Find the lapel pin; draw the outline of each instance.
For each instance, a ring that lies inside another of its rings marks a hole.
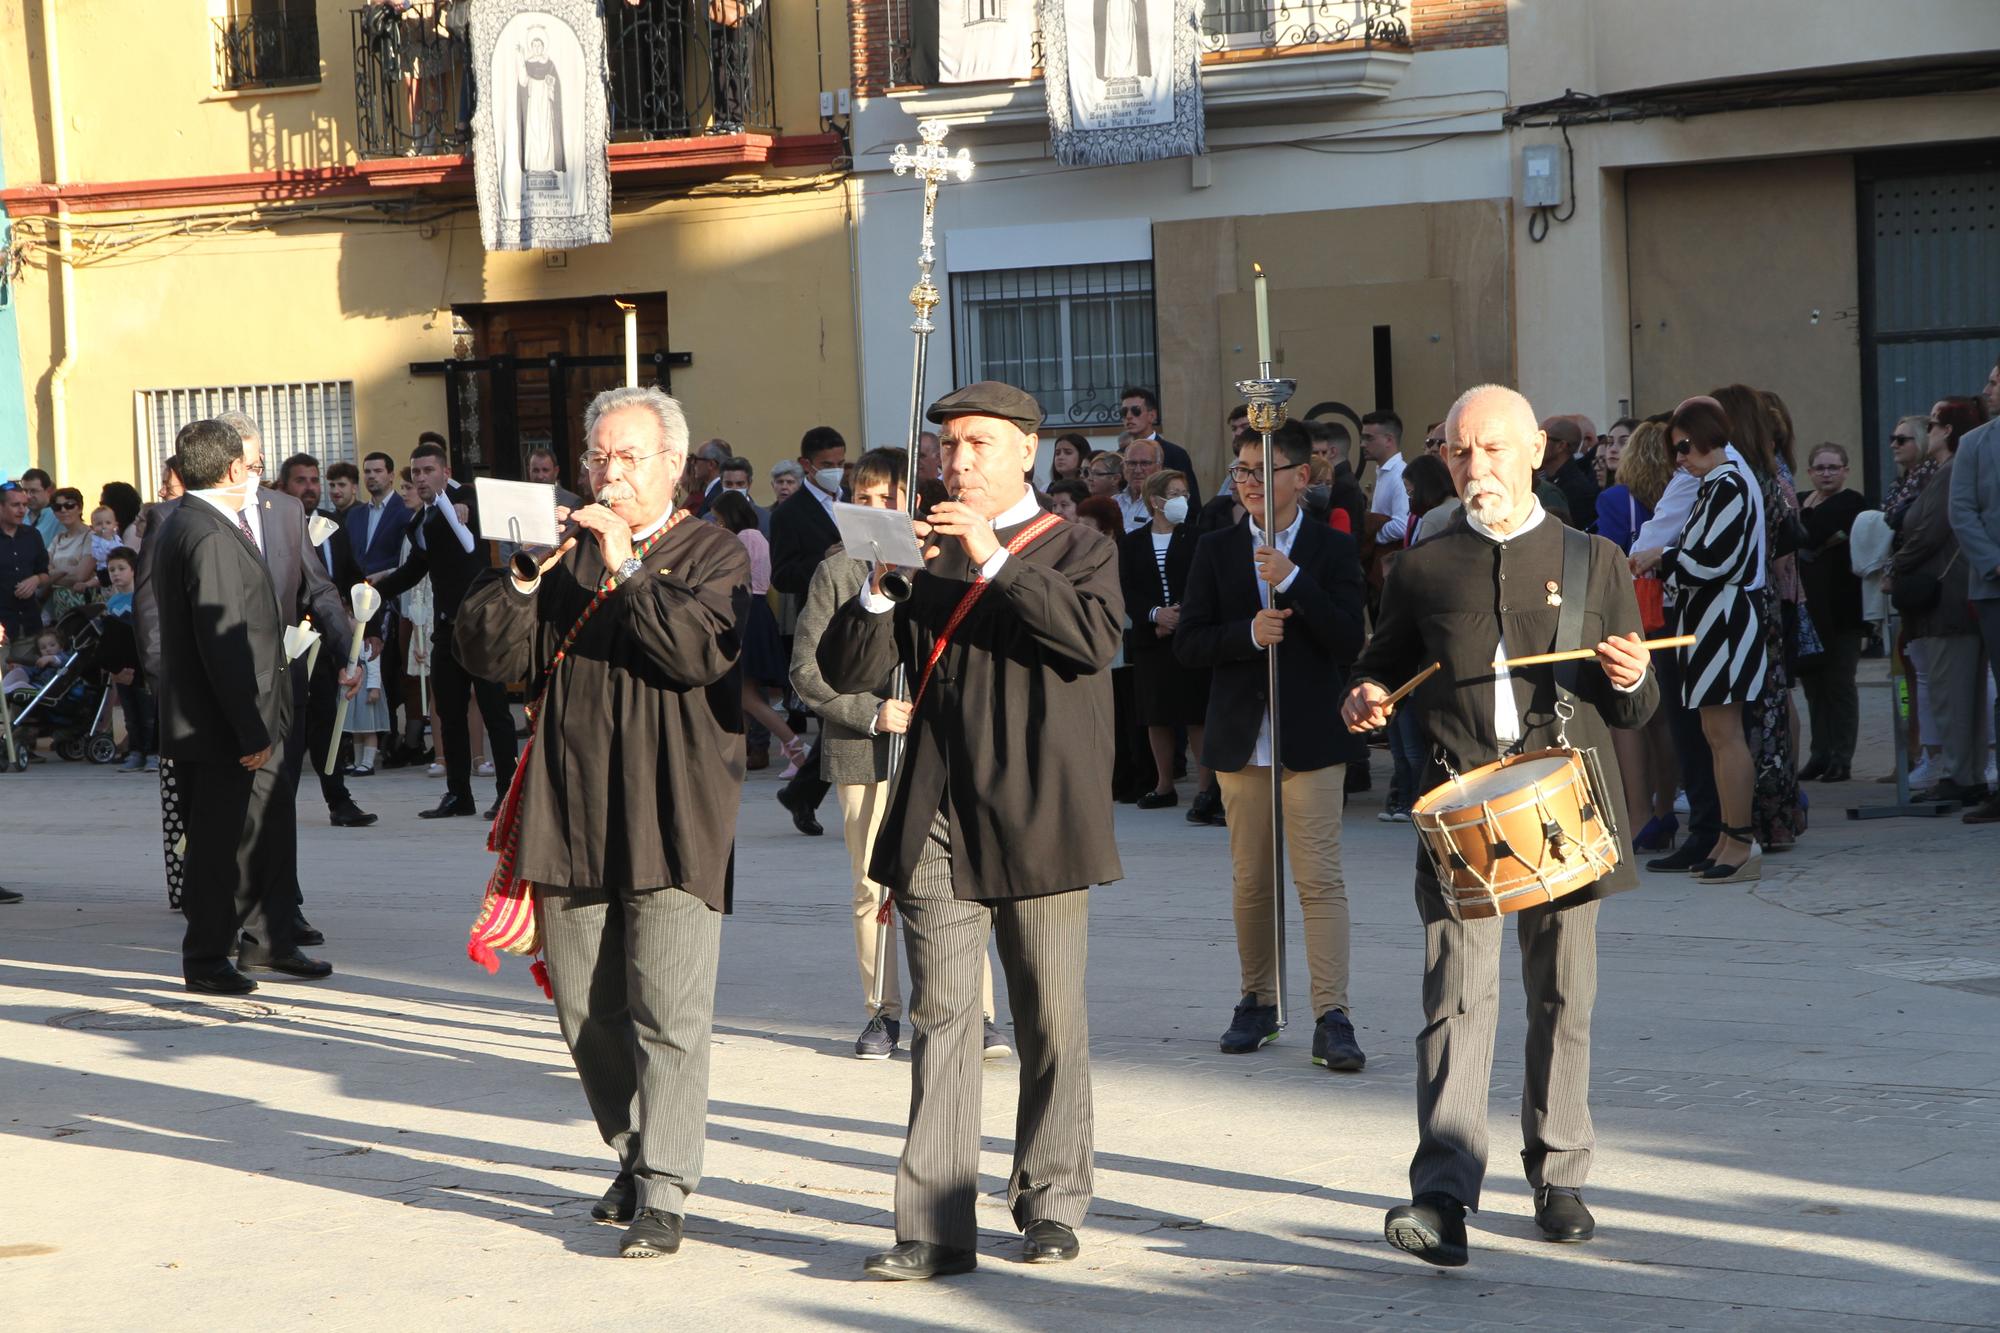
[[[1547,599],[1547,605],[1554,607],[1559,607],[1563,601],[1559,591],[1559,584],[1551,579],[1545,585],[1548,594]]]

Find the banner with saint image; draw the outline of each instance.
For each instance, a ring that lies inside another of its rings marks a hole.
[[[1034,68],[1035,0],[939,0],[938,25],[938,80],[942,83],[1027,80]]]
[[[478,98],[473,124],[473,157],[482,239],[487,250],[565,249],[611,241],[608,159],[607,69],[603,23],[595,0],[473,0],[471,12],[472,63]]]
[[[1053,155],[1063,165],[1110,165],[1193,155],[1205,151],[1205,125],[1200,86],[1198,0],[1040,0],[1045,82]]]

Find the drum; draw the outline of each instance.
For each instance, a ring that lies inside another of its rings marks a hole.
[[[1425,794],[1412,809],[1412,817],[1449,905],[1460,918],[1484,918],[1547,903],[1594,883],[1618,865],[1619,848],[1614,809],[1605,798],[1604,781],[1593,752],[1554,748],[1504,758],[1453,778]]]

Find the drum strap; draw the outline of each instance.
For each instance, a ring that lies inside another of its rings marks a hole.
[[[1553,651],[1572,651],[1582,648],[1585,605],[1587,600],[1590,556],[1590,537],[1581,531],[1565,526],[1563,530],[1563,560],[1560,589],[1561,599]],[[1555,665],[1554,676],[1559,701],[1574,705],[1578,673],[1582,663],[1572,661]]]

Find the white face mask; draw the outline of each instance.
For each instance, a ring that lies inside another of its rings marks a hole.
[[[840,467],[818,469],[813,475],[815,485],[828,495],[838,495],[844,475],[844,469]]]
[[[1189,499],[1185,496],[1174,496],[1165,501],[1162,512],[1165,519],[1172,524],[1178,525],[1186,521],[1189,511]]]

